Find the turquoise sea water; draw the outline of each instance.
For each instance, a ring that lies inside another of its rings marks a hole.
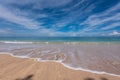
[[[0,37],[0,41],[19,41],[34,42],[120,42],[120,37]]]

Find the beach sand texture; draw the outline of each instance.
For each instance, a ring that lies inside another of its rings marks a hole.
[[[51,44],[16,44],[18,43],[13,44],[9,44],[1,43],[0,46],[0,52],[8,52],[8,54],[19,57],[37,58],[40,63],[43,60],[50,60],[59,61],[64,64],[75,69],[85,69],[93,71],[104,72],[106,72],[112,74],[120,75],[120,44],[114,43],[88,43],[72,44],[74,43],[68,44],[62,44],[64,43],[58,44],[53,43]]]
[[[96,74],[84,71],[78,70],[73,70],[63,66],[62,64],[55,62],[39,62],[33,59],[18,58],[10,56],[11,55],[4,54],[0,54],[0,80],[120,80],[120,77],[114,76],[103,74]]]

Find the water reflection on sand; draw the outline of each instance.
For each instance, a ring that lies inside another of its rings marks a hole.
[[[106,72],[120,75],[120,54],[119,50],[120,48],[120,44],[114,43],[78,43],[80,44],[76,43],[48,43],[30,44],[29,43],[27,44],[7,43],[0,43],[0,51],[3,52],[10,52],[12,55],[17,56],[25,57],[36,58],[40,61],[41,60],[53,60],[61,62],[67,65],[68,66],[72,67],[76,69],[82,68],[91,70],[100,71],[104,71]]]

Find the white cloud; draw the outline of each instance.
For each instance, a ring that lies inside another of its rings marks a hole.
[[[39,27],[39,23],[34,21],[33,20],[22,16],[16,15],[16,14],[12,12],[8,9],[5,7],[0,5],[0,18],[13,23],[20,25],[28,29],[38,29]]]
[[[120,35],[120,33],[116,31],[113,31],[113,32],[108,35]]]

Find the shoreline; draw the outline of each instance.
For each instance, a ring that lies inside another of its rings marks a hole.
[[[54,44],[52,43],[58,44],[62,44],[60,43],[65,44],[89,44],[96,43],[96,44],[100,43],[105,44],[103,43],[108,44],[113,44],[120,43],[120,41],[15,41],[17,40],[13,41],[8,41],[10,40],[4,41],[5,40],[1,41],[0,39],[0,43],[11,44],[42,44],[40,43],[45,44]]]
[[[0,52],[0,55],[10,55],[12,57],[18,58],[23,59],[21,58],[26,59],[30,59],[40,63],[43,62],[49,62],[47,63],[52,62],[53,62],[61,64],[65,67],[72,70],[81,71],[89,72],[94,74],[101,75],[106,75],[111,76],[120,77],[120,75],[110,73],[102,71],[91,70],[82,68],[75,68],[71,67],[66,64],[62,63],[61,61],[51,60],[40,60],[37,58],[33,58],[22,56],[16,56],[12,54],[9,54],[9,52]]]
[[[97,74],[85,71],[80,70],[76,70],[70,69],[61,64],[57,62],[39,62],[33,59],[29,59],[25,58],[23,59],[15,57],[13,57],[9,55],[5,54],[1,54],[0,57],[0,62],[1,60],[0,67],[0,80],[24,80],[28,79],[33,80],[120,80],[120,77],[116,76],[109,75],[105,74]]]

